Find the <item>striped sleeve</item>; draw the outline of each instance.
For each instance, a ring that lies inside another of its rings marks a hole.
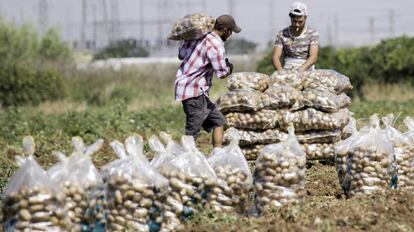
[[[225,51],[224,46],[217,44],[215,44],[211,43],[207,48],[207,57],[210,61],[216,76],[220,78],[227,75],[230,71],[230,69],[227,65],[225,61]]]

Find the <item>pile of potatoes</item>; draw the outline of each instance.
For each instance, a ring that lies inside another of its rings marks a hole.
[[[306,159],[305,155],[299,155],[292,153],[290,149],[285,149],[278,154],[272,153],[273,152],[267,153],[264,149],[256,162],[256,168],[254,174],[254,185],[256,192],[255,200],[257,208],[261,211],[265,211],[269,207],[279,207],[287,203],[298,202],[302,201],[306,193],[304,183],[306,164]]]
[[[344,75],[333,70],[318,69],[311,71],[305,71],[301,73],[302,81],[302,85],[304,89],[313,89],[322,87],[328,89],[337,94],[339,94],[351,90],[353,88],[350,82],[349,78]]]
[[[244,213],[247,208],[248,204],[249,192],[251,188],[251,182],[248,174],[240,169],[236,169],[230,165],[227,165],[223,167],[214,168],[217,176],[217,185],[212,189],[212,193],[209,197],[208,206],[212,208],[214,211],[219,212],[233,213],[235,212],[240,213]]]
[[[302,91],[303,99],[303,103],[305,106],[314,108],[325,112],[329,112],[333,113],[338,111],[342,108],[348,107],[351,103],[351,99],[344,93],[337,95],[325,89],[307,89]]]
[[[155,228],[159,229],[164,219],[161,214],[163,205],[162,201],[166,194],[166,191],[158,188],[153,185],[146,184],[138,177],[132,177],[114,174],[110,176],[108,180],[108,188],[107,192],[108,206],[108,226],[111,231],[123,231],[127,230],[138,231],[151,231]]]
[[[261,96],[258,92],[250,90],[240,89],[242,90],[237,90],[229,92],[219,98],[217,102],[219,110],[223,113],[234,112],[243,112],[256,111],[264,107],[260,106],[261,102]]]
[[[237,72],[239,73],[234,73],[230,75],[228,79],[227,86],[230,91],[242,89],[248,89],[255,90],[261,92],[265,91],[268,87],[269,83],[269,76],[265,74],[258,73],[252,72]]]
[[[307,144],[309,143],[305,143],[301,145],[308,159],[333,159],[335,156],[335,144],[325,143],[315,143]]]
[[[208,15],[200,13],[196,13],[187,16],[179,20],[174,24],[170,34],[168,35],[168,39],[173,40],[190,40],[199,39],[207,33],[213,30],[215,23],[215,19]]]
[[[345,155],[341,154],[337,154],[337,166],[340,183],[345,193],[349,196],[370,194],[377,191],[383,191],[389,187],[392,175],[389,171],[392,167],[392,159],[389,153],[380,150],[375,146],[362,146],[351,150]]]
[[[350,118],[350,114],[347,108],[342,109],[337,112],[333,113],[325,113],[312,108],[308,108],[302,111],[292,112],[286,111],[282,113],[279,117],[279,124],[282,129],[286,130],[286,129],[290,123],[294,123],[295,131],[322,130],[330,130],[341,129],[346,126]]]
[[[296,89],[286,85],[271,85],[262,95],[261,101],[262,107],[266,109],[275,110],[283,108],[299,109],[303,107],[303,97],[301,93]]]
[[[63,184],[63,188],[65,196],[64,207],[70,220],[74,223],[74,227],[76,231],[81,231],[82,229],[81,225],[87,226],[89,229],[89,226],[97,227],[98,226],[105,227],[106,221],[106,198],[105,191],[102,187],[94,186],[90,186],[86,188],[84,186],[71,182],[66,182]]]
[[[280,86],[280,85],[284,86],[286,85],[296,89],[300,91],[303,90],[302,79],[301,73],[296,71],[283,70],[281,71],[275,71],[270,77],[270,86]]]
[[[3,225],[13,224],[13,220],[18,222],[14,225],[14,231],[72,231],[72,223],[67,216],[66,212],[63,207],[64,198],[63,194],[56,194],[56,192],[43,187],[35,187],[29,188],[26,186],[21,186],[17,191],[9,193],[5,198],[3,207],[4,219]]]
[[[395,162],[396,174],[398,177],[397,187],[400,188],[406,188],[404,187],[413,188],[414,186],[414,179],[412,178],[414,175],[414,144],[399,143],[397,144],[394,143],[394,156]]]
[[[166,207],[171,208],[171,213],[173,213],[179,218],[186,218],[194,213],[198,208],[206,203],[208,198],[209,194],[216,185],[216,181],[204,175],[200,176],[191,176],[187,174],[176,169],[172,169],[167,167],[161,167],[160,173],[169,180],[169,185],[171,190],[169,194],[166,199]]]
[[[263,129],[261,130],[275,128],[278,122],[279,114],[277,111],[265,110],[260,110],[262,111],[244,113],[234,112],[229,113],[225,115],[226,120],[227,122],[226,127],[233,127],[241,129]]]

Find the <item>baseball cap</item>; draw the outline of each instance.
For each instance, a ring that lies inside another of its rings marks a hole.
[[[216,20],[216,28],[221,29],[225,27],[231,30],[236,33],[238,33],[242,30],[241,29],[240,27],[236,25],[236,23],[234,19],[231,15],[220,15]]]
[[[289,13],[296,16],[307,16],[308,11],[307,7],[304,3],[298,2],[294,2],[291,6],[290,11]]]

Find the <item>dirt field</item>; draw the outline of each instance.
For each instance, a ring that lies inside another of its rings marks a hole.
[[[336,175],[335,166],[317,163],[308,167],[306,183],[307,195],[303,204],[299,205],[291,205],[280,208],[259,217],[240,217],[232,215],[219,215],[209,212],[205,212],[196,216],[193,220],[188,222],[184,231],[228,231],[241,232],[264,231],[360,231],[374,231],[378,232],[403,231],[414,231],[414,197],[413,193],[409,191],[393,190],[381,195],[374,195],[369,197],[346,199],[341,192]]]

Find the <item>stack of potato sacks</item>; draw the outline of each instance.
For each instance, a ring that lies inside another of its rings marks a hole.
[[[229,92],[218,99],[219,108],[225,116],[227,121],[226,128],[233,127],[239,130],[241,147],[248,160],[255,160],[260,152],[264,145],[280,142],[288,137],[287,130],[288,125],[292,122],[298,140],[302,145],[308,159],[333,159],[335,154],[335,144],[344,137],[343,130],[350,122],[351,112],[346,108],[350,103],[350,98],[343,92],[352,89],[349,78],[333,70],[318,70],[301,72],[293,71],[278,71],[270,76],[258,73],[236,73],[229,77],[228,84]],[[229,141],[227,133],[225,133],[225,141]]]

